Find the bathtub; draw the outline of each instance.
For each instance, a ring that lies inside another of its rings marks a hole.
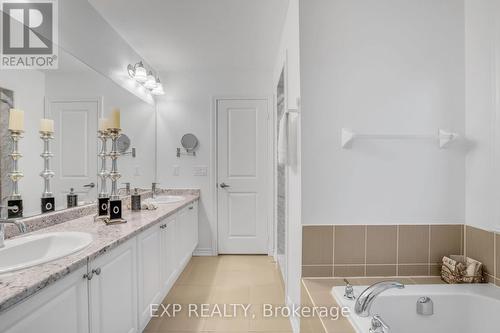
[[[339,306],[350,308],[349,320],[358,333],[368,333],[371,326],[371,316],[378,314],[390,327],[390,333],[494,333],[500,332],[500,288],[487,284],[475,285],[408,285],[403,289],[389,289],[377,297],[373,304],[368,318],[362,318],[355,314],[354,307],[355,302],[344,299],[344,287],[334,287],[331,291]],[[416,306],[417,300],[425,296],[430,297],[434,304],[434,314],[430,316],[417,315]],[[355,294],[357,297],[368,286],[354,286]]]

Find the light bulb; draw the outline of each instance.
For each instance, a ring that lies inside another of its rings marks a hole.
[[[147,81],[144,83],[144,87],[151,90],[155,89],[157,86],[157,82],[151,71],[150,71],[147,77]]]
[[[136,81],[140,83],[144,83],[148,80],[147,73],[147,72],[142,62],[139,62],[139,63],[135,65],[135,75],[134,77]]]

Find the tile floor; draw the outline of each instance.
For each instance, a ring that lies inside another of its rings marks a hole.
[[[275,306],[284,305],[284,295],[283,284],[279,270],[272,257],[264,256],[220,256],[218,257],[193,257],[187,267],[163,302],[164,305],[173,304],[182,304],[182,310],[174,317],[165,316],[158,318],[153,318],[145,329],[144,333],[183,332],[229,332],[233,333],[246,332],[271,332],[276,333],[291,332],[291,328],[288,318],[281,316],[269,318],[264,317],[263,304],[271,304]],[[210,318],[201,318],[201,310],[200,306],[189,316],[188,304],[210,304],[210,311],[214,310],[215,303],[222,310],[224,304],[237,304],[250,305],[249,315],[245,317],[245,312],[240,308],[234,318],[222,318],[218,316]],[[197,318],[196,313],[200,314]]]

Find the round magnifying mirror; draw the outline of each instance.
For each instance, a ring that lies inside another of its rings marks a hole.
[[[194,151],[197,147],[199,142],[198,141],[197,137],[193,134],[189,133],[184,135],[181,140],[181,144],[186,151],[190,152]]]
[[[117,148],[118,152],[122,154],[128,151],[129,147],[130,149],[131,142],[130,138],[126,135],[124,134],[122,134],[118,137],[117,142]]]

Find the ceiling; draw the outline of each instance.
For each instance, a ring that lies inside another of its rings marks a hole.
[[[133,0],[88,0],[96,9],[141,56],[156,69],[162,71],[187,70],[272,70],[275,62],[288,4],[288,0],[149,0],[145,1]]]

